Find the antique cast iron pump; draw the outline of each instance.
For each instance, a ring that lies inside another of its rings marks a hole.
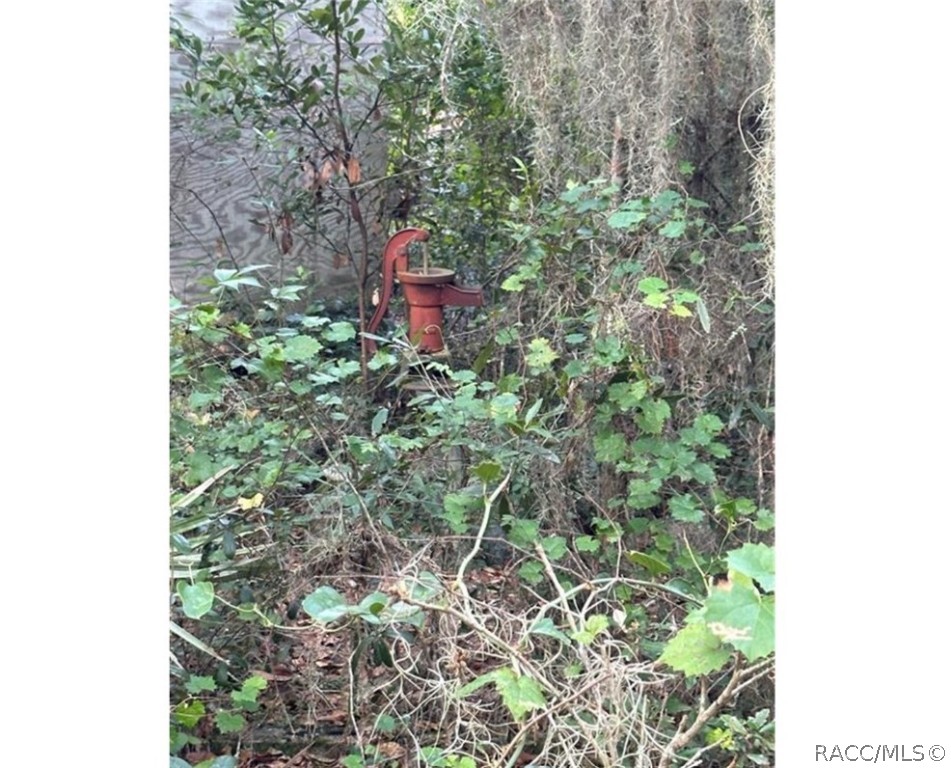
[[[443,306],[482,306],[484,302],[482,289],[477,287],[461,287],[454,284],[454,270],[429,266],[426,257],[421,268],[409,269],[408,248],[412,242],[425,242],[429,237],[429,231],[411,227],[399,231],[390,238],[384,249],[382,294],[374,314],[367,327],[367,333],[375,333],[387,311],[392,294],[395,279],[400,282],[408,309],[409,341],[421,352],[436,353],[444,350],[443,325]],[[377,349],[374,340],[367,338],[367,348],[372,354]]]

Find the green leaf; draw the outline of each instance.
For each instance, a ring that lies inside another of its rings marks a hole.
[[[651,479],[633,478],[628,482],[628,495],[626,501],[627,505],[633,509],[648,509],[658,504],[661,500],[656,492],[662,484],[662,480],[655,478]]]
[[[562,631],[557,628],[551,618],[547,617],[543,617],[536,621],[529,630],[530,633],[551,637],[565,644],[571,643],[569,637]]]
[[[194,619],[199,619],[211,610],[214,600],[214,585],[209,582],[201,582],[194,584],[188,584],[183,581],[178,581],[177,591],[182,601],[185,615]]]
[[[300,335],[287,339],[284,345],[284,351],[285,359],[289,362],[305,362],[312,359],[323,349],[323,345],[312,337],[305,335]]]
[[[461,535],[469,529],[469,521],[472,513],[481,506],[481,500],[469,494],[453,492],[446,494],[443,500],[443,507],[445,511],[443,518],[449,523],[454,534]]]
[[[543,580],[543,567],[542,563],[536,560],[525,561],[519,568],[518,573],[519,578],[531,585],[536,585]]]
[[[328,341],[333,342],[344,342],[356,338],[356,330],[352,324],[348,322],[335,322],[323,331],[323,338]]]
[[[739,549],[730,551],[727,555],[727,564],[730,569],[746,575],[758,582],[765,592],[772,592],[775,587],[775,549],[762,543],[746,543]]]
[[[572,634],[571,638],[583,645],[590,645],[598,635],[606,630],[610,625],[610,620],[606,615],[596,614],[591,616],[586,620],[584,628]]]
[[[241,732],[246,727],[246,719],[240,714],[223,710],[217,712],[215,716],[215,723],[220,733],[225,734]]]
[[[510,668],[502,668],[493,673],[495,683],[504,703],[517,723],[531,710],[545,707],[547,703],[537,681],[525,675],[518,675]]]
[[[545,338],[535,338],[529,344],[529,351],[526,357],[526,362],[530,367],[540,369],[547,369],[558,358],[558,354],[553,350],[549,341]]]
[[[173,717],[176,722],[186,728],[194,728],[204,715],[206,711],[203,702],[195,700],[180,703],[173,711]]]
[[[509,533],[509,539],[514,546],[525,548],[531,548],[538,537],[539,533],[539,526],[538,521],[522,519],[512,519],[510,524]]]
[[[579,552],[591,553],[596,552],[600,549],[600,543],[597,538],[585,535],[575,537],[574,541],[575,549]]]
[[[565,537],[561,536],[550,536],[542,539],[541,544],[547,556],[553,560],[558,560],[568,552],[567,542]]]
[[[625,229],[630,228],[644,221],[648,216],[647,212],[639,210],[618,210],[609,217],[606,224],[613,229]]]
[[[669,221],[659,230],[659,234],[668,238],[676,238],[680,237],[685,233],[686,227],[686,221],[681,219],[678,219]]]
[[[302,609],[318,622],[323,623],[330,623],[346,615],[348,606],[344,597],[331,586],[322,586],[305,598],[301,604]]]
[[[479,478],[483,483],[488,484],[496,481],[502,474],[502,466],[498,463],[494,461],[482,461],[471,470],[472,474]]]
[[[644,380],[630,382],[624,382],[610,385],[608,389],[608,399],[617,403],[620,409],[625,411],[639,405],[648,392],[648,382]]]
[[[237,759],[230,755],[223,755],[215,758],[210,764],[208,768],[236,768],[237,764]]]
[[[684,305],[675,303],[671,308],[670,311],[672,315],[679,317],[687,318],[692,316],[692,312]]]
[[[668,288],[668,284],[661,278],[655,276],[651,276],[641,279],[638,283],[637,288],[641,293],[648,294],[655,294],[665,292]]]
[[[389,415],[389,409],[384,407],[378,410],[371,422],[371,434],[376,437],[382,429]]]
[[[663,429],[665,422],[671,415],[671,410],[667,401],[663,399],[645,399],[640,404],[640,413],[636,416],[636,421],[639,427],[649,434],[659,434]]]
[[[704,512],[698,505],[696,497],[691,494],[682,494],[672,497],[668,502],[668,508],[672,517],[676,520],[683,522],[698,523],[702,521],[704,517]]]
[[[192,768],[191,764],[180,758],[174,756],[170,756],[170,768]]]
[[[669,299],[668,294],[663,292],[661,293],[654,293],[648,294],[644,297],[643,302],[646,306],[657,309],[661,309],[665,308]]]
[[[669,641],[660,657],[659,661],[689,676],[694,676],[708,674],[721,669],[729,662],[732,654],[708,628],[704,622],[700,621],[686,625]]]
[[[205,691],[215,691],[217,687],[216,683],[213,677],[207,676],[199,676],[191,675],[185,686],[186,690],[190,693],[195,694]]]
[[[595,451],[595,460],[599,462],[607,462],[616,463],[626,457],[628,446],[628,441],[625,436],[618,432],[611,431],[606,433],[599,433],[595,435],[593,443]]]
[[[658,558],[648,554],[632,550],[625,553],[627,558],[631,563],[645,568],[654,576],[671,572],[671,566],[666,562]]]
[[[705,602],[704,618],[709,630],[724,642],[730,644],[752,661],[773,653],[775,646],[775,630],[774,626],[775,600],[772,595],[763,596],[753,586],[741,583],[739,579],[730,581],[728,587],[714,589]]]
[[[386,714],[381,714],[377,716],[374,727],[382,733],[392,733],[398,728],[398,722],[393,716]]]

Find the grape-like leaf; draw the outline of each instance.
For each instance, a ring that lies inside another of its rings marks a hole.
[[[177,591],[182,600],[184,613],[190,618],[199,619],[211,610],[214,599],[214,585],[209,582],[201,582],[194,584],[179,581]]]
[[[331,586],[322,586],[305,598],[301,603],[303,610],[320,623],[330,623],[344,616],[347,612],[348,605],[344,597]]]
[[[741,548],[728,552],[727,561],[729,568],[749,576],[757,581],[765,592],[772,592],[775,587],[775,549],[762,543],[746,543]]]
[[[185,687],[189,693],[196,694],[206,691],[215,691],[217,687],[216,683],[213,677],[207,676],[199,676],[191,675]]]
[[[284,353],[285,359],[289,362],[304,362],[313,359],[320,351],[324,347],[315,339],[306,335],[299,335],[288,339],[284,344]]]
[[[695,622],[686,625],[669,641],[660,657],[659,661],[689,676],[708,674],[724,667],[731,659],[731,652],[707,626],[704,622]]]
[[[246,724],[245,718],[240,714],[222,710],[216,713],[215,718],[215,722],[218,729],[222,734],[236,733],[242,731]]]
[[[775,649],[775,629],[774,625],[775,601],[772,595],[763,596],[750,584],[745,584],[738,578],[729,582],[725,588],[714,589],[706,600],[704,617],[709,629],[723,641],[739,650],[751,661],[769,655]]]

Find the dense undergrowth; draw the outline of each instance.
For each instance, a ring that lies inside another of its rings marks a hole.
[[[754,227],[726,222],[682,187],[629,192],[607,179],[581,177],[556,190],[533,181],[530,162],[498,156],[474,172],[465,155],[484,159],[486,135],[519,147],[522,119],[506,105],[506,82],[491,42],[476,24],[453,59],[413,3],[390,6],[400,32],[374,75],[401,128],[386,179],[403,186],[412,167],[414,205],[401,220],[433,229],[433,253],[473,272],[483,285],[487,306],[448,311],[449,354],[421,358],[407,341],[399,316],[383,330],[373,356],[362,342],[365,305],[316,299],[313,275],[259,266],[221,265],[209,279],[207,299],[171,302],[171,540],[172,606],[171,749],[174,764],[236,765],[248,744],[311,745],[345,765],[515,766],[771,765],[774,580],[771,497],[771,305],[750,286],[743,263],[761,247]],[[357,38],[361,3],[300,4],[242,0],[245,24],[274,33],[276,18],[301,18],[332,38]],[[175,39],[195,53],[196,77],[189,94],[213,93],[221,105],[233,86],[220,72],[241,62],[215,59],[202,71],[202,48],[179,31]],[[346,157],[340,183],[326,179],[321,194],[360,203]],[[378,254],[354,252],[355,276],[371,286]],[[285,80],[294,74],[284,61],[275,71],[245,70],[242,77]],[[300,190],[277,185],[272,191],[275,210],[300,198]],[[432,130],[453,107],[453,132]],[[748,364],[734,363],[740,344]]]

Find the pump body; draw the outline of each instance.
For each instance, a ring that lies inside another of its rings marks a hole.
[[[481,287],[464,287],[454,284],[454,270],[437,267],[410,268],[408,249],[411,243],[426,241],[429,237],[428,231],[411,227],[402,230],[393,235],[385,245],[383,259],[383,284],[380,300],[367,328],[368,333],[375,333],[388,309],[396,279],[402,285],[404,298],[408,308],[409,340],[418,351],[429,353],[441,352],[445,347],[443,328],[444,315],[443,308],[449,306],[482,306],[485,301]],[[374,353],[377,347],[372,339],[366,339],[369,352]]]

